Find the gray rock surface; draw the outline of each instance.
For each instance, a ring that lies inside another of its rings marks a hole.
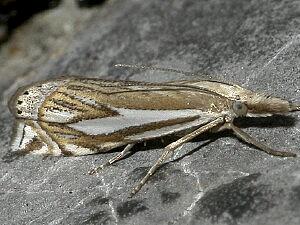
[[[212,224],[264,224],[269,225],[300,224],[300,158],[279,158],[270,156],[239,141],[229,133],[224,132],[217,135],[206,135],[186,144],[166,163],[159,170],[136,196],[128,198],[131,189],[161,154],[163,146],[177,137],[168,138],[164,144],[157,140],[137,147],[134,154],[95,176],[88,175],[87,171],[96,165],[104,163],[117,153],[102,154],[82,157],[57,157],[27,156],[16,158],[9,157],[9,143],[12,134],[13,118],[4,103],[17,87],[38,80],[65,75],[75,75],[113,79],[122,79],[158,82],[182,79],[209,78],[237,83],[255,90],[260,90],[299,102],[300,32],[299,1],[223,0],[195,1],[190,0],[160,1],[125,0],[121,1],[110,1],[91,11],[77,11],[73,14],[80,26],[67,33],[55,32],[61,25],[72,24],[71,28],[76,28],[75,20],[65,21],[69,7],[52,10],[52,17],[47,14],[46,19],[53,26],[52,32],[32,33],[32,27],[25,25],[19,45],[36,35],[42,40],[51,38],[46,48],[36,48],[26,45],[17,59],[6,58],[3,62],[4,55],[11,54],[4,45],[1,50],[0,91],[2,98],[0,113],[0,209],[0,224]],[[299,154],[299,112],[285,117],[238,120],[241,127],[252,135],[276,148],[290,150]],[[197,77],[171,73],[118,69],[112,66],[117,63],[142,64],[173,68],[198,73]],[[37,49],[41,51],[33,53],[27,49]],[[32,40],[32,45],[41,43]],[[45,18],[42,13],[38,19]]]

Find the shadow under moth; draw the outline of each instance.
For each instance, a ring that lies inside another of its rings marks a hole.
[[[162,154],[144,177],[132,191],[131,195],[135,195],[162,163],[179,147],[202,133],[210,131],[217,132],[226,129],[232,130],[237,137],[265,152],[272,155],[286,157],[296,157],[295,153],[275,150],[256,140],[233,124],[235,118],[248,116],[253,117],[266,116],[276,114],[283,114],[294,111],[300,111],[300,105],[279,98],[249,90],[237,85],[216,81],[208,80],[180,81],[161,83],[152,83],[128,81],[112,81],[88,78],[68,77],[33,84],[19,89],[10,101],[9,107],[16,120],[15,135],[12,142],[12,151],[36,154],[75,156],[108,152],[117,147],[124,146],[124,150],[104,164],[90,171],[90,175],[95,173],[106,166],[110,165],[123,158],[135,144],[148,140],[186,131],[191,131],[165,147]]]

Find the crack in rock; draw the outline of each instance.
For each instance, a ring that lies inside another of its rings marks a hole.
[[[300,34],[299,34],[295,36],[282,47],[278,50],[274,57],[273,57],[266,63],[263,66],[258,73],[253,73],[252,77],[251,75],[247,77],[245,82],[241,85],[244,86],[248,85],[249,81],[256,78],[260,73],[262,73],[265,68],[269,66],[272,62],[276,60],[280,54],[286,51],[289,47],[295,43],[300,40]]]

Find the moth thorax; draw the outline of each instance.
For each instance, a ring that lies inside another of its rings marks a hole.
[[[38,118],[38,111],[41,106],[47,97],[61,85],[64,81],[50,81],[52,82],[48,82],[20,88],[12,98],[9,103],[11,112],[18,118],[23,118],[37,120]]]

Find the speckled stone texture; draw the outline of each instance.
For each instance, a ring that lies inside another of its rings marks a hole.
[[[105,162],[117,152],[81,157],[57,157],[27,156],[16,158],[10,156],[9,144],[12,134],[13,118],[5,104],[8,97],[19,86],[39,80],[65,75],[76,75],[102,78],[159,82],[183,79],[209,78],[237,83],[254,90],[259,90],[299,102],[300,34],[299,0],[278,1],[274,0],[203,0],[199,1],[187,0],[125,0],[107,2],[95,9],[87,22],[76,29],[67,30],[73,34],[59,40],[61,33],[52,33],[55,50],[51,51],[52,43],[28,60],[29,54],[21,55],[27,66],[21,67],[23,61],[0,61],[3,65],[12,65],[7,70],[0,69],[1,82],[0,91],[2,99],[0,110],[0,224],[144,224],[209,224],[248,225],[253,224],[276,225],[300,225],[300,158],[278,158],[270,156],[238,140],[231,133],[225,132],[215,135],[204,135],[184,145],[150,180],[136,196],[128,198],[131,189],[161,154],[163,146],[177,137],[166,138],[164,142],[157,140],[136,147],[134,154],[94,176],[87,175],[88,169]],[[287,116],[276,116],[271,118],[241,119],[236,123],[252,135],[276,148],[290,150],[300,155],[299,142],[300,125],[298,112]],[[173,73],[114,68],[116,63],[142,64],[173,68],[198,73],[197,77]],[[49,17],[49,23],[59,27],[66,22],[63,17],[70,14],[61,13],[62,7],[52,11],[56,17]],[[31,28],[25,25],[19,45],[33,35]],[[35,33],[41,37],[49,38],[49,33]],[[39,43],[33,42],[20,52]]]

